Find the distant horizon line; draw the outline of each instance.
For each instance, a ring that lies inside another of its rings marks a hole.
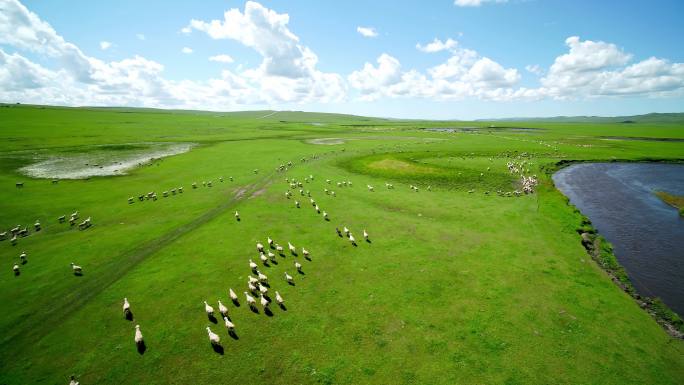
[[[275,113],[286,112],[339,115],[389,120],[406,121],[470,122],[505,121],[519,121],[527,119],[539,120],[548,119],[569,119],[578,118],[587,119],[594,118],[598,119],[625,118],[629,118],[652,115],[674,115],[679,114],[684,115],[684,111],[660,112],[651,112],[639,114],[627,115],[562,115],[540,116],[514,116],[499,118],[480,118],[468,119],[450,118],[446,119],[426,118],[399,118],[384,116],[361,115],[350,113],[297,110],[259,109],[233,110],[235,111],[183,108],[150,107],[136,106],[122,106],[70,105],[48,104],[37,104],[17,102],[0,102],[0,106],[10,106],[17,105],[35,107],[67,108],[80,109],[129,109],[144,110],[190,112],[215,113],[224,113],[228,114],[235,113],[271,112]]]

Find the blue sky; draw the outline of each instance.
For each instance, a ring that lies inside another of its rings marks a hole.
[[[684,1],[483,1],[471,0],[415,2],[227,1],[143,1],[34,1],[0,0],[0,30],[0,80],[0,101],[74,105],[120,105],[221,110],[284,109],[338,112],[409,118],[466,119],[509,116],[610,115],[684,111],[684,50],[682,46]],[[229,55],[233,62],[210,61],[216,55]],[[373,29],[376,36],[363,36],[357,28]],[[224,12],[233,9],[231,18],[224,18]]]

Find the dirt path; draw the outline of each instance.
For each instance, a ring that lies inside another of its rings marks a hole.
[[[143,243],[135,248],[124,251],[113,259],[101,270],[108,272],[97,279],[87,280],[79,287],[70,292],[67,296],[60,295],[47,298],[45,306],[51,308],[49,328],[46,328],[46,320],[44,313],[36,312],[28,315],[12,328],[8,334],[3,336],[0,345],[0,362],[9,359],[8,353],[15,357],[18,352],[33,345],[47,333],[53,330],[70,316],[149,257],[171,244],[180,238],[205,224],[228,210],[233,208],[243,200],[269,185],[275,175],[271,174],[252,184],[239,189],[231,199],[211,209],[188,223],[177,227],[157,238]]]

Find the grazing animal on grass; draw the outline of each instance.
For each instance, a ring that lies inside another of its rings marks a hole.
[[[352,245],[357,246],[354,236],[350,233],[349,235],[349,239],[352,244]]]
[[[284,301],[282,297],[278,291],[275,292],[276,296],[275,297],[276,301],[279,305],[283,305],[284,303]]]
[[[295,201],[295,204],[296,208],[300,208],[300,204],[299,201]]]
[[[350,232],[350,230],[345,226],[343,229],[343,230],[345,234],[345,235],[349,236]]]
[[[262,253],[264,252],[260,253],[260,260],[261,260],[263,264],[267,264],[268,260],[268,259],[264,253]]]
[[[268,277],[262,273],[260,272],[258,272],[258,278],[260,282],[267,283],[268,281]]]
[[[233,288],[229,288],[229,296],[233,302],[237,301],[238,299],[237,295],[236,294],[232,289]]]
[[[271,261],[275,262],[275,257],[276,255],[270,251],[268,251],[268,256]]]
[[[79,275],[82,274],[82,267],[78,265],[76,265],[72,262],[71,264],[72,270],[75,275]]]
[[[227,315],[228,311],[228,310],[226,306],[222,304],[221,300],[218,300],[218,305],[219,313],[224,317]]]
[[[274,241],[269,237],[267,239],[267,243],[270,248],[273,248]]]
[[[122,308],[124,317],[128,318],[131,312],[130,308],[130,304],[127,299],[128,298],[124,298],[124,300]]]
[[[20,255],[19,257],[23,265],[27,263],[27,255],[25,251],[23,251]]]
[[[309,251],[304,248],[302,248],[302,253],[305,258],[308,258],[309,256]]]
[[[257,288],[261,294],[266,294],[268,293],[268,289],[267,287],[260,284],[259,285],[258,283]]]
[[[248,292],[244,292],[245,297],[247,302],[249,305],[249,306],[253,306],[256,304],[256,300],[251,295],[250,296]]]
[[[323,213],[323,216],[324,220],[329,220],[328,214],[325,210]]]
[[[213,307],[208,304],[207,301],[204,301],[205,307],[205,311],[208,317],[213,317],[214,310]]]
[[[220,344],[220,337],[216,334],[212,332],[209,326],[207,326],[206,329],[208,334],[208,338],[209,338],[211,344],[215,346],[219,346]]]
[[[258,279],[255,278],[250,275],[248,275],[248,283],[251,284],[255,284],[259,282]]]
[[[69,385],[78,385],[80,384],[76,379],[74,375],[72,375],[71,374],[70,379]]]
[[[262,252],[264,251],[264,247],[261,243],[257,243],[256,246],[256,248],[258,252]]]
[[[363,236],[365,240],[368,240],[369,239],[369,235],[365,229],[363,231]]]
[[[249,260],[249,265],[251,270],[255,272],[258,266],[257,265],[257,264],[250,259]]]
[[[302,265],[298,262],[295,261],[295,267],[297,271],[301,273],[302,272],[301,268],[302,270]]]
[[[225,325],[228,331],[230,332],[234,331],[235,325],[225,316],[223,317]]]
[[[249,282],[248,283],[248,288],[249,292],[254,293],[257,291],[257,288],[253,283]]]
[[[234,215],[237,221],[238,220],[239,222],[240,218],[240,215],[238,211],[236,211]]]
[[[136,325],[135,328],[135,333],[134,340],[137,346],[140,347],[144,344],[144,341],[142,332],[140,330],[140,325]]]
[[[282,255],[284,250],[282,246],[278,245],[276,245],[276,251],[280,254]]]
[[[13,271],[15,275],[19,275],[20,273],[20,268],[18,264],[15,264],[13,267]]]
[[[284,274],[285,278],[288,283],[293,283],[293,277],[291,276],[286,272]]]
[[[296,255],[296,250],[295,246],[290,243],[289,241],[288,243],[288,247],[290,252],[294,255]]]
[[[270,302],[262,295],[260,297],[260,302],[263,308],[268,308]]]

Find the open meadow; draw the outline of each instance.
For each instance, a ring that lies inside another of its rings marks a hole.
[[[684,343],[670,335],[602,270],[583,248],[579,232],[583,218],[554,186],[550,176],[559,161],[616,160],[684,161],[684,129],[680,122],[593,123],[412,121],[369,118],[347,115],[264,111],[225,113],[114,108],[70,108],[6,105],[0,108],[0,232],[26,228],[29,236],[0,240],[0,384],[67,384],[71,374],[86,384],[684,384]],[[115,175],[60,180],[61,164],[76,164],[87,173],[181,143],[185,151],[156,159]],[[259,294],[252,310],[246,300],[251,259],[267,280],[268,306],[262,306]],[[537,179],[532,194],[521,193],[520,173],[511,173],[512,166]],[[19,169],[37,163],[47,170],[44,178],[32,178]],[[217,301],[224,304],[235,331],[229,335]],[[135,325],[140,325],[145,349],[135,345]],[[211,345],[206,328],[220,336],[220,347]],[[125,319],[122,308],[124,297],[130,302],[131,318]],[[268,237],[284,248],[282,254],[267,244]],[[212,307],[215,319],[208,319],[204,301]],[[263,244],[266,262],[261,260],[256,244]],[[230,288],[237,294],[239,307],[229,297]],[[276,290],[285,303],[277,305]],[[78,211],[73,227],[68,221]],[[71,263],[82,268],[76,275]]]

